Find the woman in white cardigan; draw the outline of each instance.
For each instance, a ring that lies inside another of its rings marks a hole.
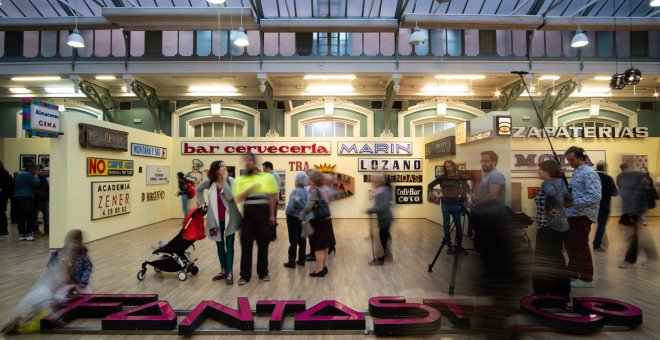
[[[203,194],[204,190],[208,190],[208,208],[205,231],[206,237],[216,242],[217,249],[221,270],[217,275],[212,278],[213,281],[226,280],[227,285],[233,285],[233,279],[234,239],[236,233],[240,228],[242,220],[242,216],[233,197],[231,187],[234,179],[228,175],[227,169],[223,161],[215,161],[211,163],[208,173],[208,178],[201,182],[196,188],[197,196],[199,205],[203,206],[207,205]]]

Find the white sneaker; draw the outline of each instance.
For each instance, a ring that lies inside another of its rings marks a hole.
[[[26,238],[25,234],[20,234],[19,236],[19,240],[22,241],[26,240]]]
[[[594,281],[584,281],[580,279],[578,279],[571,282],[571,287],[576,288],[594,288],[595,286],[593,282]]]
[[[25,240],[30,241],[34,241],[34,236],[32,234],[28,234],[28,235],[25,239]]]
[[[643,261],[642,266],[654,266],[658,264],[660,262],[657,260],[648,260],[644,262]]]
[[[634,266],[634,264],[627,261],[623,261],[619,264],[619,268],[629,268]]]

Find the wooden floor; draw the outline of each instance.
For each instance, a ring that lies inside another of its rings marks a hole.
[[[200,273],[184,282],[179,281],[174,274],[155,274],[150,266],[145,281],[137,281],[136,276],[142,262],[151,252],[151,245],[175,236],[181,220],[171,220],[113,236],[87,244],[94,263],[91,285],[95,293],[157,293],[177,310],[192,309],[200,300],[209,299],[234,307],[238,296],[249,296],[252,307],[261,299],[304,299],[309,307],[324,299],[335,299],[358,311],[366,311],[369,297],[381,295],[400,295],[412,302],[419,302],[423,299],[448,297],[447,291],[451,269],[450,257],[443,252],[431,274],[426,271],[440,244],[442,227],[426,220],[416,219],[397,220],[392,229],[395,260],[383,266],[367,266],[372,254],[369,242],[369,220],[334,220],[338,254],[330,256],[329,275],[324,278],[309,278],[308,273],[313,270],[313,262],[304,268],[289,269],[282,266],[286,258],[288,244],[285,220],[279,220],[278,239],[270,245],[269,266],[271,282],[261,282],[255,273],[251,282],[244,286],[227,286],[222,282],[212,282],[211,278],[219,271],[215,245],[209,240],[197,241],[194,256],[198,258]],[[624,229],[612,219],[609,225],[609,246],[608,251],[594,254],[596,289],[573,289],[572,296],[598,296],[619,299],[635,304],[643,309],[645,324],[631,331],[607,331],[585,337],[602,339],[657,339],[660,332],[660,286],[658,282],[660,267],[635,267],[627,269],[618,269],[618,263],[622,260],[625,246],[623,235]],[[9,236],[0,237],[0,319],[3,324],[9,319],[12,309],[41,274],[48,259],[48,243],[46,237],[39,237],[35,242],[18,241],[14,225]],[[462,257],[455,297],[472,295],[480,274],[478,254],[471,251],[468,256]],[[472,332],[451,331],[449,322],[445,320],[442,327],[446,332],[426,338],[463,339],[479,337]],[[660,245],[660,218],[649,218],[649,230],[656,243]],[[530,333],[526,338],[541,339],[571,338],[571,336],[550,332]],[[356,334],[343,336],[299,336],[298,339],[363,339],[364,335]],[[36,335],[29,338],[70,339],[70,335]],[[136,336],[72,336],[76,338],[139,338]],[[234,268],[237,282],[240,247],[237,241]],[[267,318],[259,317],[257,327],[267,327]],[[246,339],[271,337],[269,335],[231,337]],[[531,292],[531,288],[521,291],[521,297]],[[284,326],[292,327],[290,317]],[[373,328],[369,320],[366,326]],[[472,246],[467,239],[466,247]]]

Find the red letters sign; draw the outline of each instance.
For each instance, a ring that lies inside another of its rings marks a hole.
[[[214,155],[222,155],[243,154],[247,153],[277,155],[279,154],[298,155],[323,155],[331,153],[331,142],[306,142],[302,141],[298,142],[205,142],[185,141],[181,143],[181,155],[203,155],[207,154]]]

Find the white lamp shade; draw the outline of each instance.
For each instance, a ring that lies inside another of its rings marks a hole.
[[[573,38],[571,43],[571,47],[576,48],[583,47],[589,44],[588,38],[585,33],[581,31],[577,31]]]
[[[84,48],[85,46],[85,42],[78,29],[74,29],[70,34],[67,41],[67,45],[68,45],[75,48]]]
[[[212,4],[221,4],[225,3],[225,0],[205,0],[208,2]]]
[[[649,4],[652,7],[656,7],[660,6],[660,0],[651,0]]]
[[[414,46],[421,45],[425,43],[425,39],[423,34],[420,30],[419,27],[415,27],[412,34],[410,35],[409,39],[409,43]]]
[[[234,42],[235,45],[240,47],[244,47],[249,45],[249,42],[247,34],[244,31],[243,27],[240,27],[238,31],[235,31]]]

